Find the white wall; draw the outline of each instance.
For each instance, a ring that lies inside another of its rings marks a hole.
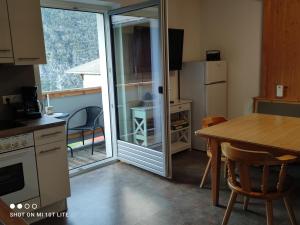
[[[229,117],[236,117],[251,112],[252,101],[252,97],[259,95],[261,48],[262,18],[262,0],[185,0],[184,3],[180,0],[169,0],[169,27],[185,28],[184,57],[184,61],[201,60],[205,60],[205,51],[208,49],[220,49],[222,54],[222,58],[228,62],[229,90],[229,94],[228,98],[229,104]]]
[[[229,90],[228,96],[229,104],[229,117],[236,117],[251,112],[252,108],[252,98],[259,95],[260,72],[261,50],[262,28],[262,0],[201,0],[200,11],[201,53],[203,57],[206,49],[220,49],[222,53],[222,57],[228,62]]]
[[[181,28],[185,30],[185,36],[183,58],[184,61],[200,60],[205,60],[205,51],[208,49],[220,49],[222,54],[222,58],[228,62],[229,90],[229,94],[228,98],[229,104],[229,117],[236,117],[251,112],[252,102],[252,97],[259,95],[260,72],[261,50],[262,16],[262,10],[263,0],[167,0],[168,4],[168,12],[169,16],[168,21],[170,28]],[[143,1],[144,0],[110,0],[122,4],[122,6]]]
[[[168,0],[168,22],[169,28],[179,28],[185,30],[184,42],[183,61],[200,60],[201,38],[201,31],[199,26],[200,18],[200,0],[187,0],[183,1],[181,0]]]

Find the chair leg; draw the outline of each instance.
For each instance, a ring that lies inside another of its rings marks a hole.
[[[244,198],[244,202],[243,209],[245,212],[248,208],[249,200],[249,197],[246,196]]]
[[[81,131],[82,140],[82,144],[85,145],[84,140],[84,131]]]
[[[273,210],[272,201],[270,200],[266,200],[266,207],[267,221],[267,225],[272,225],[273,223]]]
[[[95,130],[93,130],[92,144],[92,156],[94,152],[94,144],[95,134]]]
[[[288,197],[284,197],[283,199],[285,204],[285,206],[287,210],[289,217],[290,220],[292,225],[297,225],[296,219],[292,208],[289,200]]]
[[[205,182],[207,178],[209,170],[210,170],[211,164],[211,159],[210,157],[206,167],[204,174],[201,181],[200,188],[203,188]]]
[[[231,212],[237,197],[237,193],[233,191],[232,190],[230,197],[226,211],[222,222],[222,225],[227,225],[228,222],[231,214]]]
[[[72,147],[68,146],[66,147],[69,148],[71,153],[71,157],[73,158],[73,151]]]

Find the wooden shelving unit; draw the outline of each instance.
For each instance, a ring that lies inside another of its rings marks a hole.
[[[171,153],[173,154],[189,149],[191,149],[191,105],[192,101],[188,100],[181,100],[179,101],[174,103],[170,105],[170,110],[171,124],[170,128],[171,142]],[[182,126],[178,125],[177,129],[176,126],[171,126],[173,125],[179,121],[184,121]]]
[[[170,112],[171,122],[170,126],[171,144],[171,150],[172,154],[188,149],[191,149],[191,100],[181,100],[170,105]],[[147,147],[155,144],[155,138],[152,134],[156,132],[153,127],[149,125],[149,121],[153,120],[153,107],[131,107],[133,122],[132,120],[133,134],[133,143],[143,146]],[[178,125],[178,121],[180,121],[183,123]]]

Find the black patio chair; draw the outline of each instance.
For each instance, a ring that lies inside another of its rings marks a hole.
[[[94,145],[95,133],[96,129],[101,128],[104,138],[105,139],[104,125],[103,116],[103,111],[101,107],[95,106],[89,106],[80,109],[71,114],[67,121],[67,134],[66,132],[67,138],[67,145],[68,147],[71,151],[71,155],[73,158],[73,149],[68,145],[69,131],[81,131],[82,140],[83,146],[84,144],[84,137],[85,139],[84,132],[87,131],[92,131],[92,156],[94,152]],[[83,111],[85,111],[86,115],[86,120],[84,124],[79,126],[73,127],[70,128],[70,122],[75,115],[82,112]]]

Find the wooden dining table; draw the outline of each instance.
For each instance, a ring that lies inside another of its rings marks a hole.
[[[283,116],[260,114],[255,113],[245,116],[239,117],[217,125],[202,129],[195,132],[203,137],[210,139],[212,157],[211,166],[211,180],[212,204],[216,206],[219,205],[220,167],[221,169],[221,155],[220,142],[228,142],[232,145],[239,148],[256,151],[266,151],[270,152],[274,155],[277,156],[285,154],[290,154],[300,156],[300,118]]]

